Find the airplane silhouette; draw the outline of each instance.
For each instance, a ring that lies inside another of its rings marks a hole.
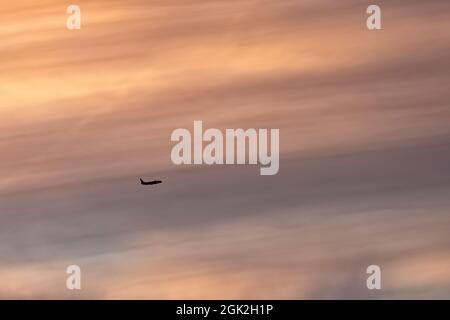
[[[153,185],[162,183],[163,182],[159,180],[149,181],[148,182],[144,181],[140,178],[140,181],[142,185]]]

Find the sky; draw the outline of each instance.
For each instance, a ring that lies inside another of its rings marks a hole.
[[[35,299],[406,299],[450,298],[450,25],[448,0],[419,1],[413,0],[377,1],[382,13],[382,30],[367,30],[367,1],[297,0],[73,0],[20,0],[0,2],[0,298]],[[193,120],[202,120],[204,128],[280,128],[280,169],[278,175],[260,176],[258,165],[175,166],[170,159],[172,131],[179,128],[193,129]],[[66,290],[66,267],[75,264],[82,268],[82,290]],[[381,266],[382,290],[366,289],[366,267],[373,264]],[[67,5],[76,3],[81,9],[81,30],[66,30]],[[138,184],[140,179],[163,179],[163,183],[149,189]]]

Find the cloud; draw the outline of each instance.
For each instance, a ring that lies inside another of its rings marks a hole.
[[[382,1],[383,31],[370,33],[365,27],[365,7],[358,1],[170,1],[78,1],[82,11],[82,30],[73,33],[65,29],[65,9],[55,1],[26,1],[2,8],[4,19],[0,81],[0,198],[0,279],[0,296],[24,298],[370,298],[448,297],[448,230],[449,158],[448,95],[449,65],[447,60],[449,22],[442,9],[447,1]],[[259,175],[257,166],[175,167],[170,161],[170,132],[179,127],[191,128],[194,120],[203,120],[206,128],[281,128],[281,173],[268,179]],[[82,264],[86,285],[82,293],[71,294],[64,289],[66,265]],[[365,268],[374,261],[383,267],[383,291],[375,293],[365,289]],[[158,178],[165,182],[153,190],[140,187],[137,178]]]

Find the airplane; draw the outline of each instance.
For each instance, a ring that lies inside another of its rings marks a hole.
[[[159,180],[149,181],[148,182],[144,181],[140,178],[140,181],[142,185],[153,185],[162,183],[163,182]]]

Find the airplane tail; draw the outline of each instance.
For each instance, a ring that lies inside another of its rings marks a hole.
[[[140,180],[141,184],[144,184],[144,182],[140,177]]]

